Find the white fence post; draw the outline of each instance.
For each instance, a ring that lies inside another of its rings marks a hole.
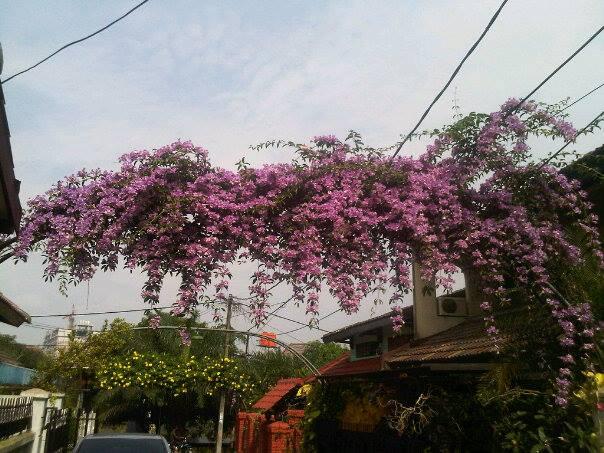
[[[32,423],[31,430],[35,435],[34,441],[32,447],[31,453],[40,453],[44,451],[45,441],[45,435],[44,426],[47,409],[50,407],[62,408],[64,403],[64,394],[54,394],[43,389],[33,388],[21,392],[21,396],[27,396],[32,398]]]

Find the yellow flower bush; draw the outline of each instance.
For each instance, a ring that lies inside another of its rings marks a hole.
[[[99,385],[102,389],[110,390],[117,388],[138,387],[149,389],[164,390],[176,396],[186,393],[194,389],[199,390],[208,395],[212,395],[223,389],[234,391],[240,395],[243,399],[247,399],[252,393],[254,387],[249,376],[244,373],[237,365],[235,360],[228,358],[215,359],[207,356],[199,358],[192,356],[186,358],[155,354],[144,354],[134,351],[129,355],[113,361],[102,367],[97,374]]]

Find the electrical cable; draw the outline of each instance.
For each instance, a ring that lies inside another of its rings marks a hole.
[[[535,88],[527,95],[512,109],[504,117],[504,118],[510,115],[519,108],[536,92],[556,74],[560,70],[568,63],[577,55],[592,41],[604,30],[604,26],[602,26],[584,43],[552,72]]]
[[[274,310],[268,314],[264,322],[265,325],[268,325],[268,320],[269,320],[271,316],[275,315],[276,312],[281,309],[289,302],[293,299],[293,296],[292,296],[286,300],[281,304]],[[252,330],[254,326],[251,326],[248,330],[248,332]]]
[[[563,112],[564,111],[573,106],[587,97],[596,91],[604,86],[604,83],[602,83],[584,95],[565,107],[558,112],[559,113]]]
[[[400,151],[403,145],[409,140],[419,127],[432,108],[450,85],[465,62],[470,56],[488,32],[508,0],[504,0],[491,18],[485,29],[467,52],[452,74],[449,79],[441,90],[436,96],[420,118],[415,126],[398,146],[391,158],[392,161]]]
[[[272,316],[276,318],[284,320],[295,323],[301,325],[305,327],[310,327],[309,325],[300,321],[279,315],[273,312]],[[330,332],[318,327],[315,329],[328,333]],[[248,305],[240,303],[236,303],[236,304],[245,306],[249,306]]]
[[[137,312],[142,312],[150,310],[156,310],[169,309],[173,306],[162,306],[160,307],[151,307],[143,309],[114,310],[112,311],[91,312],[77,313],[73,313],[74,316],[88,316],[110,314],[126,313]],[[41,318],[58,317],[62,317],[71,316],[71,312],[67,314],[57,314],[35,315],[31,315],[30,318]]]
[[[144,0],[135,6],[124,14],[102,28],[86,36],[75,41],[73,41],[63,46],[48,56],[31,66],[3,80],[0,84],[4,84],[16,77],[29,71],[35,68],[48,60],[60,52],[68,48],[69,47],[84,41],[100,33],[109,28],[123,19],[129,15],[149,1],[150,0]]]
[[[329,331],[315,327],[307,324],[302,327],[301,327],[284,332],[281,334],[289,334],[303,329],[306,328],[316,329],[327,333],[331,333],[331,331]],[[318,321],[321,321],[329,317],[338,312],[342,311],[341,307],[320,318],[319,319]]]
[[[576,138],[584,132],[590,127],[598,123],[600,117],[604,116],[604,111],[602,111],[590,122],[584,127],[578,131],[574,139],[566,141],[566,142],[563,146],[550,156],[544,159],[536,169],[540,169],[547,164],[570,144],[574,142]]]

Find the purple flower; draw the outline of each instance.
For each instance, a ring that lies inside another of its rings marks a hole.
[[[148,324],[152,329],[156,329],[160,327],[161,321],[161,317],[158,315],[156,315],[148,319],[150,320],[149,321]]]
[[[190,333],[187,329],[183,327],[184,328],[179,329],[179,334],[181,338],[181,343],[186,346],[190,346],[191,344],[191,337]]]

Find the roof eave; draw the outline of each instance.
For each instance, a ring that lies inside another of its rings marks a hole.
[[[6,218],[0,218],[0,233],[7,234],[18,232],[21,218],[22,210],[18,195],[19,193],[20,183],[16,178],[14,172],[14,166],[10,141],[10,133],[5,109],[4,95],[0,84],[0,187],[0,196],[2,196],[7,213]]]
[[[7,298],[0,292],[0,322],[2,322],[13,326],[18,327],[25,322],[27,323],[31,323],[31,318],[29,314],[28,314]]]

